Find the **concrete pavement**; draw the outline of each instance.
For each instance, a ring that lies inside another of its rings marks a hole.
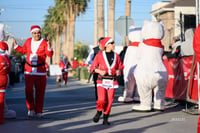
[[[47,87],[45,96],[44,111],[45,118],[41,120],[39,119],[29,119],[27,116],[27,111],[25,103],[24,86],[23,82],[18,83],[13,87],[7,89],[6,95],[7,103],[10,109],[16,110],[17,115],[17,119],[12,119],[6,120],[4,124],[0,125],[0,133],[26,133],[24,132],[33,133],[58,133],[56,132],[65,133],[134,133],[169,133],[167,132],[176,133],[197,133],[197,125],[198,115],[193,115],[187,114],[181,111],[184,107],[176,103],[166,103],[167,107],[166,111],[162,112],[154,112],[142,113],[130,111],[133,103],[125,104],[117,102],[117,97],[123,93],[120,89],[116,90],[115,97],[109,120],[112,124],[109,126],[102,125],[102,117],[98,123],[93,123],[92,118],[96,112],[95,107],[95,100],[93,84],[89,84],[69,78],[68,87],[56,87],[55,81],[55,77],[49,77],[47,80]]]

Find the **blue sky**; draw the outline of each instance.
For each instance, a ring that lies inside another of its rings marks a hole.
[[[31,37],[30,32],[30,26],[36,24],[42,26],[45,18],[46,13],[47,15],[47,10],[49,7],[54,5],[54,0],[1,0],[0,9],[4,9],[4,11],[1,11],[0,20],[0,22],[5,24],[6,26],[6,31],[7,31],[17,38],[26,38]],[[85,14],[80,15],[77,19],[75,27],[75,41],[79,40],[86,44],[92,45],[94,36],[93,34],[94,32],[94,5],[93,1],[95,0],[90,0],[88,7]],[[141,26],[144,20],[147,19],[151,19],[150,12],[153,4],[162,0],[132,0],[131,3],[131,16],[134,21],[136,26]],[[124,16],[125,14],[125,0],[116,0],[115,15],[115,20],[117,20],[120,16]],[[116,31],[115,36],[116,45],[121,45],[123,40],[123,36],[122,38]]]

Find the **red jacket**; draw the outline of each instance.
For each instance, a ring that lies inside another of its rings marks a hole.
[[[10,60],[7,55],[6,55],[2,53],[0,53],[0,92],[5,92],[8,82],[8,74],[10,73],[11,65]]]
[[[193,39],[193,47],[195,55],[195,59],[199,62],[200,62],[200,26],[199,24],[195,31]]]
[[[33,40],[32,38],[28,38],[25,43],[22,47],[18,45],[15,48],[16,51],[22,54],[26,54],[27,52],[27,57],[25,67],[25,74],[36,75],[46,75],[46,70],[45,66],[46,56],[51,57],[53,56],[53,50],[49,49],[48,48],[47,42],[43,39],[40,40],[40,43],[38,40],[39,46],[37,47],[33,47]]]
[[[64,61],[60,61],[59,66],[61,69],[62,73],[68,72],[69,65],[70,67],[71,65],[69,61],[68,63],[68,61],[64,63]]]
[[[112,84],[114,84],[114,88],[118,88],[118,84],[116,78],[116,70],[121,70],[122,72],[124,67],[122,62],[118,54],[116,53],[115,53],[113,62],[111,66],[109,64],[107,60],[107,58],[105,52],[106,51],[102,51],[98,53],[95,57],[93,62],[92,63],[90,69],[92,74],[93,72],[94,74],[94,69],[98,69],[106,71],[108,75],[111,75],[115,77],[114,83]],[[102,84],[102,80],[97,80],[97,86],[101,86]],[[102,76],[98,75],[99,78],[102,78],[100,77]]]
[[[0,53],[0,75],[6,75],[10,73],[11,65],[10,59],[9,58],[6,54]]]

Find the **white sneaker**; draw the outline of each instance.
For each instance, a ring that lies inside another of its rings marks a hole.
[[[118,97],[118,102],[124,102],[124,98],[125,97],[122,96]]]
[[[161,107],[157,106],[153,106],[154,111],[161,111],[161,112],[165,110],[165,106],[159,106]]]
[[[43,114],[41,113],[37,113],[36,116],[37,118],[42,119],[43,118]]]
[[[151,111],[151,107],[146,106],[139,104],[135,105],[133,105],[132,110],[135,111],[143,112],[147,112]]]
[[[29,109],[28,114],[28,116],[31,117],[33,117],[35,113],[34,111],[30,111]]]

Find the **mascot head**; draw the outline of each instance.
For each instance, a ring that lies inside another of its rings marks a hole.
[[[3,41],[5,37],[4,28],[4,24],[0,23],[0,41]]]
[[[144,40],[151,39],[162,39],[164,36],[164,28],[162,24],[158,22],[154,21],[144,21],[144,24],[142,30],[142,37]]]
[[[131,42],[141,42],[142,41],[141,32],[142,28],[140,27],[130,26],[129,30],[128,37]]]

